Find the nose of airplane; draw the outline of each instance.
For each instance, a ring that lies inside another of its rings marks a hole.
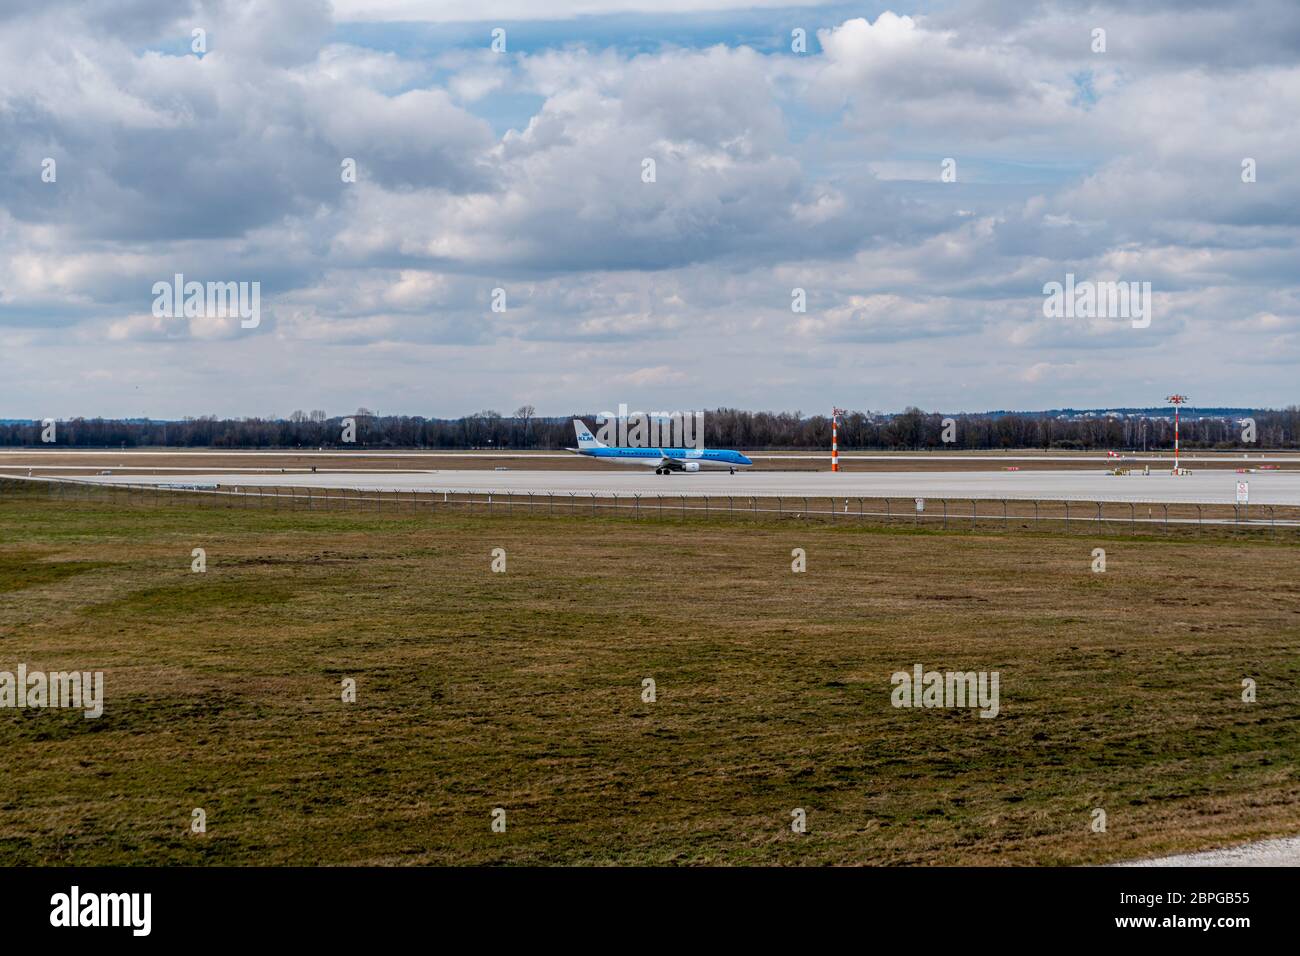
[[[739,454],[740,462],[745,465],[751,465],[753,464],[752,460],[743,454]]]

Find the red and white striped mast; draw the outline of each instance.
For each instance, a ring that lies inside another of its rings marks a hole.
[[[1172,474],[1177,475],[1181,474],[1179,462],[1180,451],[1179,436],[1179,410],[1181,405],[1187,403],[1188,399],[1186,396],[1179,394],[1174,394],[1167,397],[1166,401],[1174,405],[1175,411],[1175,458],[1173,470]]]
[[[840,471],[838,452],[838,419],[840,415],[848,414],[846,410],[837,407],[833,408],[832,425],[832,444],[831,471],[836,472]]]

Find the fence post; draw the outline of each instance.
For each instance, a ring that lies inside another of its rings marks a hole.
[[[1069,531],[1069,523],[1070,519],[1069,510],[1069,500],[1064,501],[1065,517],[1066,530]]]
[[[1164,525],[1165,533],[1168,534],[1168,505],[1167,502],[1164,506]]]
[[[943,529],[946,530],[948,525],[948,518],[947,503],[946,499],[941,499],[943,508]]]
[[[635,504],[635,516],[638,520],[640,517],[640,503],[641,493],[634,494]]]
[[[1096,501],[1097,509],[1097,524],[1099,531],[1102,527],[1102,504],[1099,500],[1097,503]]]
[[[1130,501],[1130,508],[1131,516],[1130,528],[1131,532],[1135,532],[1135,513],[1134,504]]]

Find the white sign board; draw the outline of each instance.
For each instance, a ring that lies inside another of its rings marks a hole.
[[[1248,504],[1248,481],[1238,481],[1236,484],[1236,502],[1239,504]]]
[[[925,507],[925,500],[921,498],[917,498],[915,501],[916,510],[918,513],[924,511]]]

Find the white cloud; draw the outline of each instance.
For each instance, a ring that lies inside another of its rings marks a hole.
[[[489,9],[477,0],[333,0],[336,18],[343,21],[504,22],[514,20],[564,20],[576,17],[606,14],[631,13],[673,14],[821,5],[825,0],[555,0],[542,4],[529,0],[494,0]]]
[[[1296,333],[1300,72],[1270,39],[1258,64],[1231,51],[1207,60],[1201,33],[1223,19],[1158,6],[1140,17],[1108,19],[1114,56],[1099,60],[1076,42],[1082,15],[1047,1],[1007,15],[990,3],[983,18],[959,12],[849,20],[822,31],[823,54],[762,53],[739,44],[626,51],[591,44],[579,19],[560,48],[502,57],[457,47],[430,56],[347,44],[318,0],[195,0],[194,13],[210,25],[211,51],[202,60],[184,53],[190,18],[168,3],[137,3],[129,17],[96,21],[92,8],[30,3],[0,17],[0,317],[15,372],[0,387],[12,415],[62,402],[67,413],[259,413],[273,407],[379,406],[444,414],[525,399],[552,413],[619,387],[672,392],[662,405],[822,406],[831,375],[842,374],[874,408],[961,401],[961,407],[1079,404],[1139,401],[1150,378],[1195,376],[1221,389],[1224,404],[1291,400]],[[1107,322],[1052,323],[1041,316],[1041,287],[1065,275],[1152,281],[1159,313],[1147,335]],[[261,280],[266,321],[252,335],[232,324],[152,319],[149,287],[178,271],[201,280]],[[483,19],[478,4],[419,4],[426,19]],[[126,380],[149,382],[150,410],[106,383],[106,362]],[[646,7],[594,2],[547,7],[548,17]],[[1145,63],[1130,50],[1164,31],[1184,37]],[[939,160],[957,157],[959,182],[938,183]],[[739,35],[761,34],[751,11],[733,12]],[[335,20],[364,19],[358,3],[336,3]],[[58,157],[58,182],[40,182],[43,157]],[[1257,159],[1258,182],[1240,182],[1241,157]],[[808,313],[791,313],[791,288],[807,290]],[[359,182],[340,181],[342,158],[356,158]],[[413,12],[396,2],[374,8],[380,20]],[[508,291],[507,312],[489,310],[494,287]],[[1286,34],[1286,7],[1261,18]],[[532,7],[492,6],[502,23]],[[656,160],[656,182],[642,182],[643,159]],[[1245,370],[1224,356],[1254,356],[1259,368]]]

